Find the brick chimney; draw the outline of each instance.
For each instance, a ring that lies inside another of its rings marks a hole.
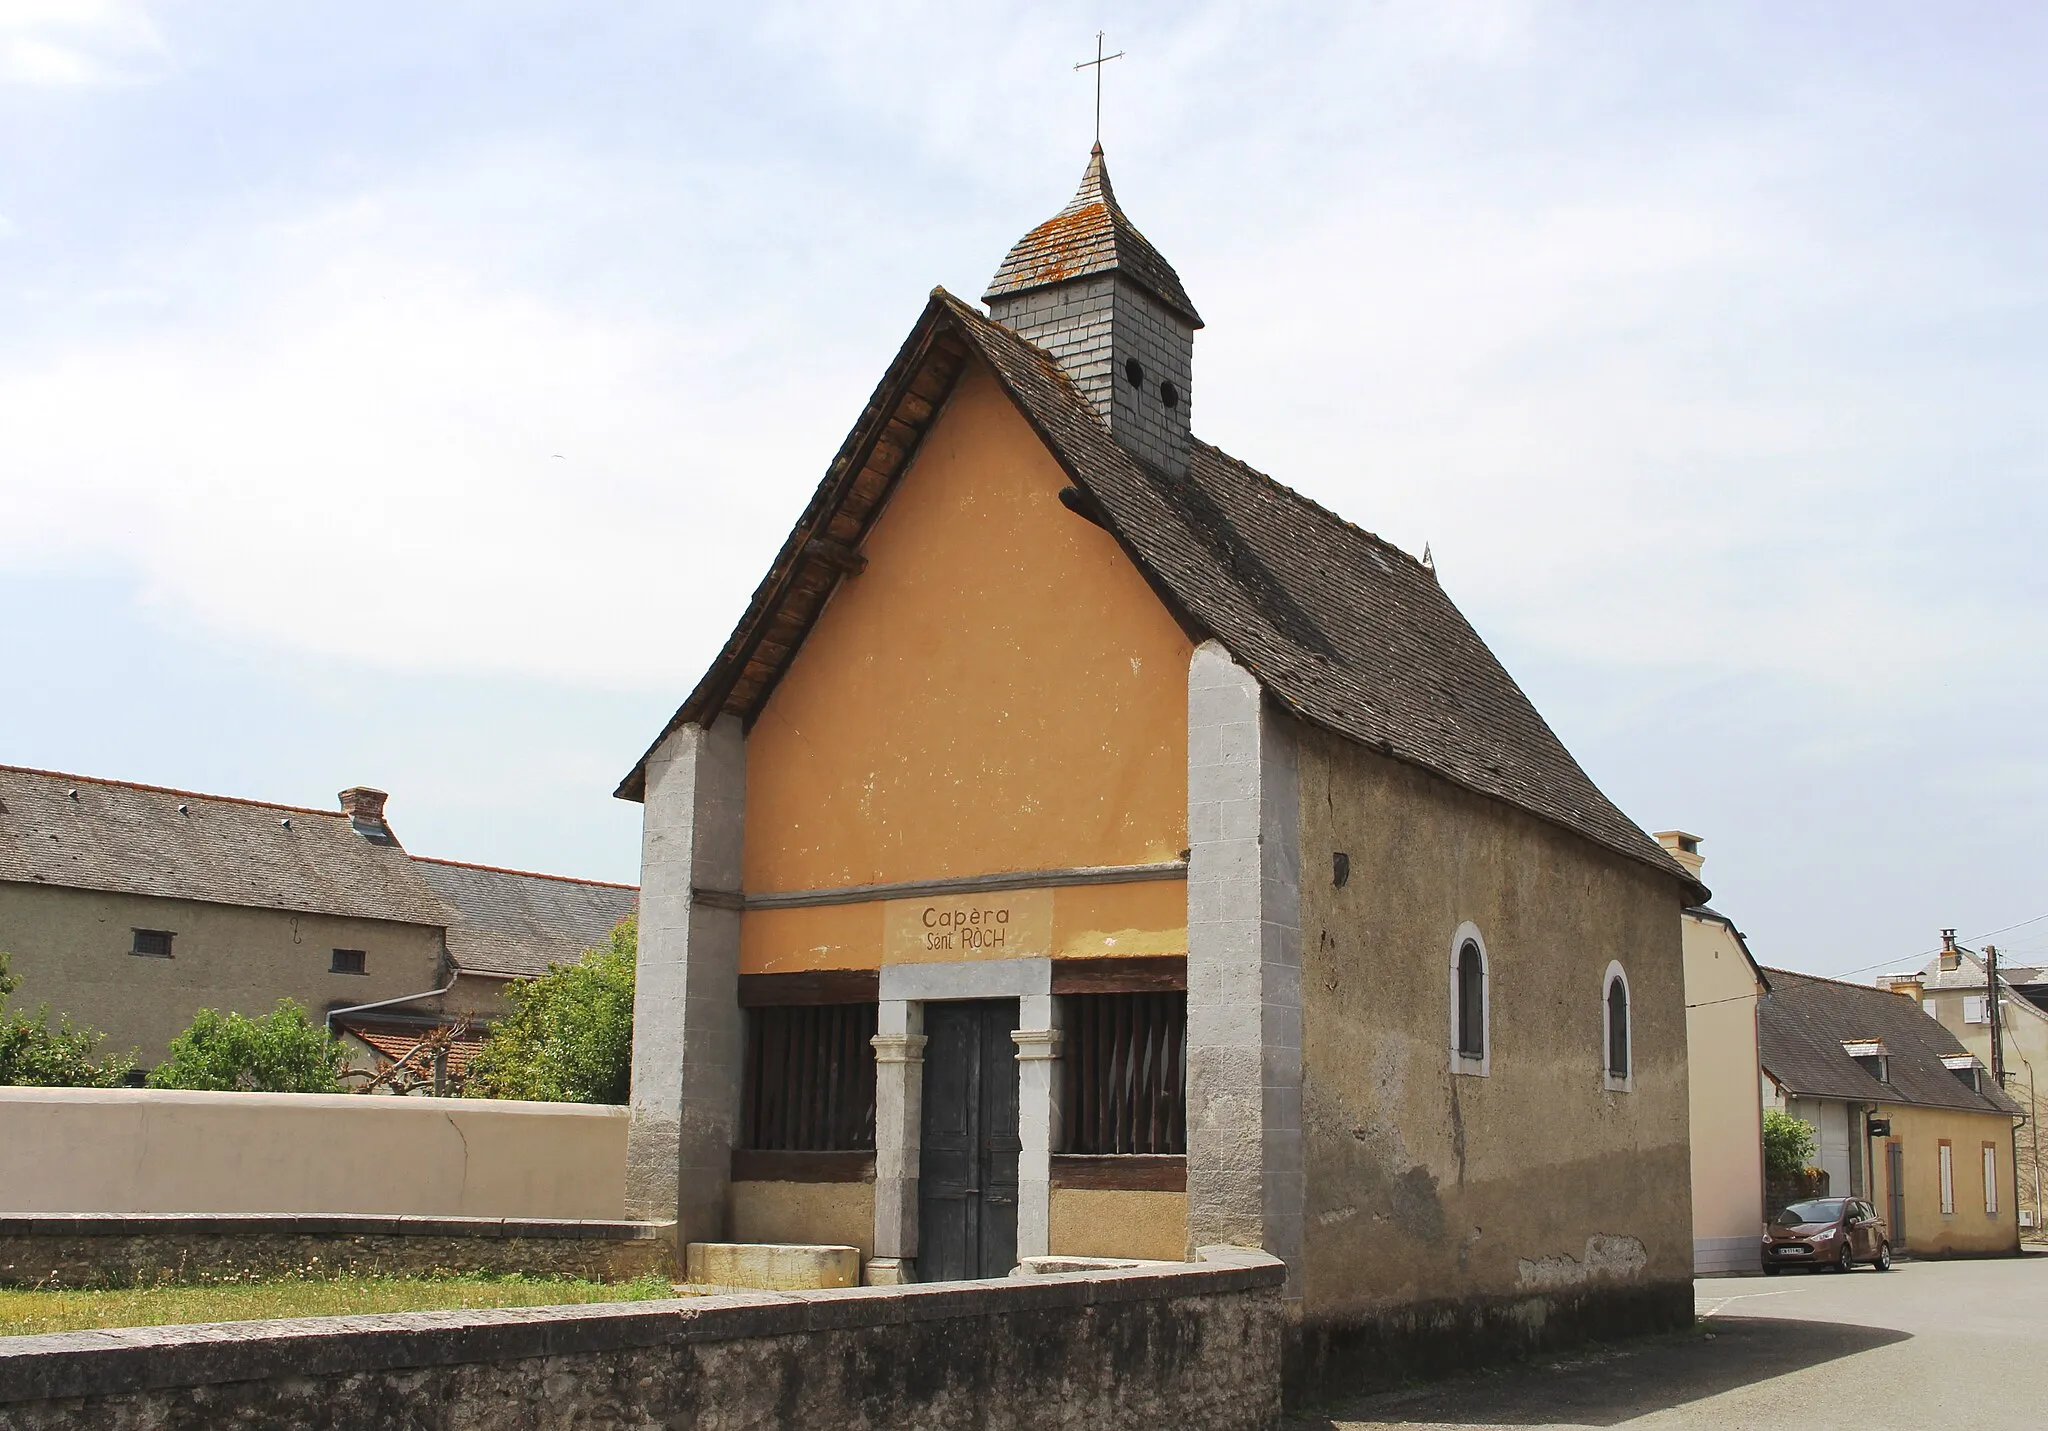
[[[356,786],[339,792],[338,800],[354,831],[372,843],[397,846],[398,841],[385,820],[384,809],[389,793],[372,787]]]
[[[1698,851],[1703,838],[1685,831],[1671,830],[1657,833],[1655,837],[1682,867],[1697,880],[1704,864],[1704,858]]]
[[[1918,972],[1893,974],[1882,976],[1878,982],[1880,986],[1888,989],[1891,993],[1911,998],[1917,1005],[1922,1004],[1924,992],[1924,980]]]

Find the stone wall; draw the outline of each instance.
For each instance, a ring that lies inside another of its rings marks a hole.
[[[1680,882],[1524,813],[1322,732],[1306,734],[1300,764],[1303,1035],[1302,1130],[1306,1166],[1301,1386],[1373,1381],[1375,1364],[1407,1376],[1568,1343],[1576,1337],[1683,1327],[1691,1315],[1690,1156]],[[1483,951],[1487,1026],[1479,1059],[1454,1050],[1453,983],[1459,951],[1469,938]],[[1632,1016],[1628,1077],[1608,1077],[1603,1017],[1607,970],[1617,962],[1626,974]]]
[[[1179,1431],[1247,1431],[1279,1423],[1283,1268],[1269,1256],[1232,1249],[1206,1249],[1206,1263],[955,1284],[735,1296],[625,1305],[406,1315],[54,1335],[0,1340],[0,1422],[15,1431],[101,1431],[105,1428],[294,1427],[317,1431],[381,1431],[385,1428],[752,1427],[1067,1429],[1167,1425]]]
[[[618,1282],[646,1274],[673,1275],[673,1225],[647,1222],[324,1215],[157,1215],[53,1215],[0,1219],[0,1286],[88,1288],[227,1281],[251,1277],[411,1276],[480,1273],[568,1276]]]

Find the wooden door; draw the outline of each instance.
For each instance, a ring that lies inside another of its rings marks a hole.
[[[1006,1276],[1017,1261],[1018,1075],[1012,1031],[1017,1027],[1019,1004],[1014,1000],[927,1004],[919,1194],[918,1280],[943,1281]]]

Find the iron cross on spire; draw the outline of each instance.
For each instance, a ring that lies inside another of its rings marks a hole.
[[[1098,147],[1100,143],[1103,66],[1110,61],[1124,56],[1122,50],[1112,54],[1103,54],[1105,33],[1097,31],[1097,56],[1092,60],[1077,63],[1073,67],[1076,71],[1089,68],[1094,69],[1095,91],[1095,142]]]

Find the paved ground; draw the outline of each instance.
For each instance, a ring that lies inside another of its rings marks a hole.
[[[1695,1283],[1702,1327],[1690,1334],[1377,1396],[1289,1420],[1290,1431],[1342,1431],[1367,1427],[1458,1428],[1623,1427],[1654,1431],[1790,1428],[1794,1431],[1868,1431],[1893,1427],[1922,1431],[2036,1431],[2048,1426],[2048,1386],[2033,1370],[2048,1351],[2048,1255],[2016,1260],[1903,1264],[1890,1273],[1790,1274],[1776,1278],[1713,1279]]]

